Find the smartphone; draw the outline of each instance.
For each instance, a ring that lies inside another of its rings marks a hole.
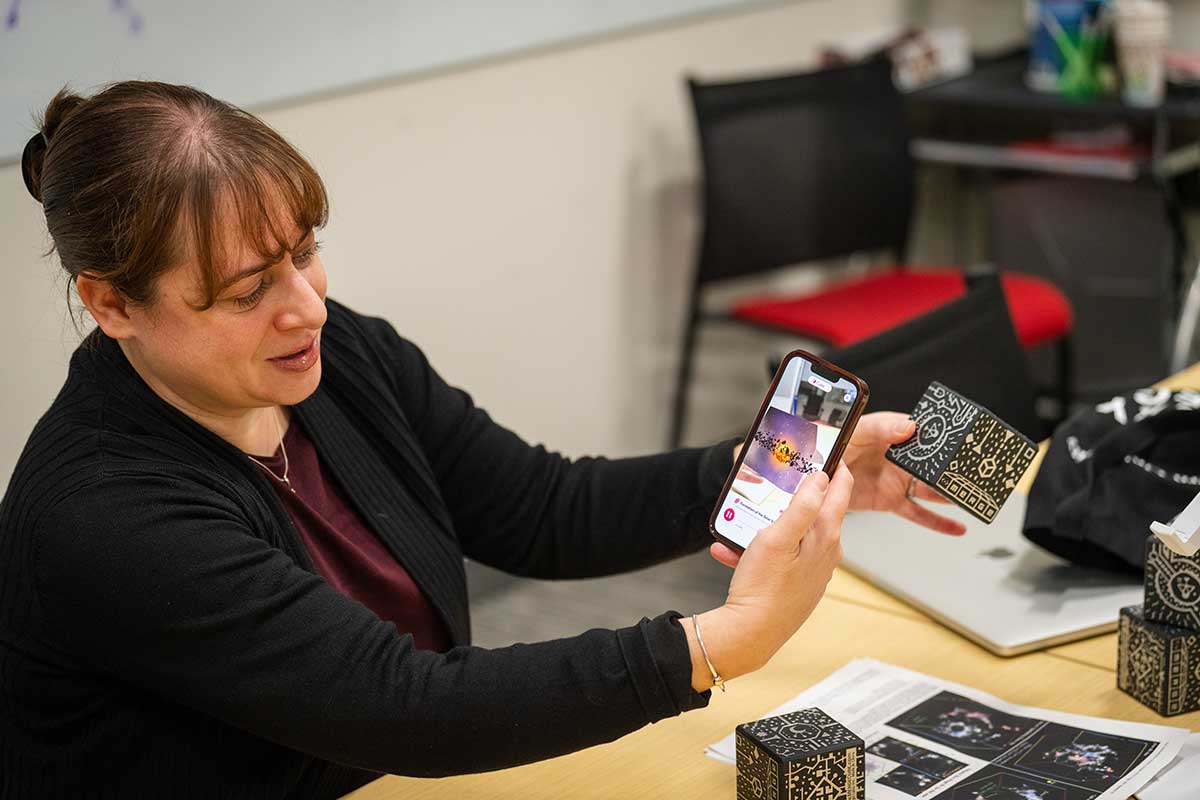
[[[869,389],[863,380],[823,359],[799,349],[787,354],[775,375],[710,518],[711,535],[740,553],[761,529],[778,519],[807,475],[822,470],[832,477],[855,427],[868,401]]]

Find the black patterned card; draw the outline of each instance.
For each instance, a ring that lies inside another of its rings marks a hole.
[[[912,415],[917,427],[916,434],[906,442],[889,448],[886,457],[986,523],[992,521],[1036,455],[1037,447],[1032,441],[974,402],[935,381],[927,388]]]

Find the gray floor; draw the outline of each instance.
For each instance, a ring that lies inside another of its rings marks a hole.
[[[643,617],[654,617],[668,610],[687,614],[706,611],[724,602],[731,570],[713,560],[706,550],[678,560],[624,575],[583,580],[549,581],[516,578],[472,562],[467,562],[474,644],[483,647],[499,647],[518,642],[533,642],[576,635],[592,628],[614,628],[632,625]]]

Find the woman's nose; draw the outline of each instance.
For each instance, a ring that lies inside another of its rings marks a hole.
[[[320,329],[326,321],[327,313],[322,292],[307,278],[306,273],[292,269],[286,281],[286,295],[283,306],[276,318],[276,327],[282,330],[301,328],[312,330]]]

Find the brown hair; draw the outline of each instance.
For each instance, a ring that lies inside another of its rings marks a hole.
[[[23,158],[23,174],[31,194],[42,203],[52,241],[71,283],[80,274],[110,283],[129,302],[146,306],[154,302],[157,277],[193,254],[199,261],[205,297],[200,309],[211,307],[220,288],[220,258],[228,245],[246,241],[264,260],[277,261],[292,245],[287,222],[306,230],[323,227],[329,214],[324,182],[300,153],[257,117],[192,87],[143,81],[113,83],[88,99],[64,88],[53,97]],[[221,230],[220,215],[232,211],[238,222],[238,231]],[[291,216],[287,221],[273,218],[280,205]]]

